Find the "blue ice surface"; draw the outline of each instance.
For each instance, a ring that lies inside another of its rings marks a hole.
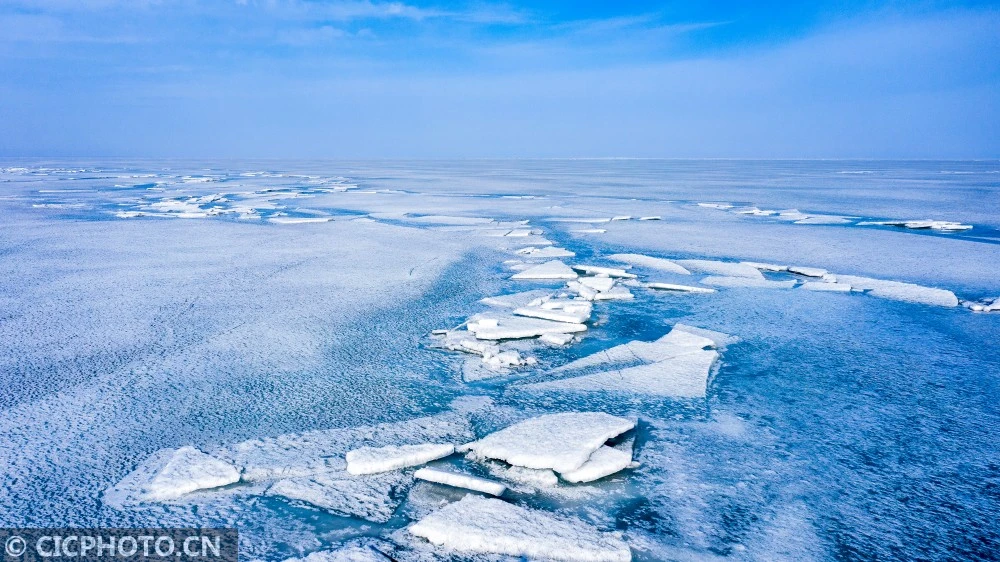
[[[501,262],[512,257],[458,232],[449,234],[400,214],[526,219],[585,263],[602,263],[610,253],[631,251],[664,257],[775,261],[942,287],[972,299],[999,296],[1000,162],[941,162],[548,160],[428,162],[1,162],[0,177],[0,409],[0,526],[240,525],[247,556],[277,560],[362,535],[384,535],[407,523],[406,508],[386,526],[340,517],[271,497],[123,512],[104,506],[100,494],[157,449],[191,444],[206,448],[263,436],[401,420],[442,411],[461,394],[489,394],[500,412],[475,420],[479,432],[499,429],[519,414],[592,409],[639,417],[636,456],[643,466],[595,484],[605,495],[516,496],[517,502],[578,516],[627,533],[638,560],[715,556],[736,559],[992,559],[999,548],[1000,316],[844,294],[730,288],[711,295],[674,295],[634,289],[636,300],[596,305],[601,322],[574,347],[538,351],[540,367],[502,379],[463,384],[460,357],[427,348],[427,334],[484,309],[479,298],[539,285],[512,281]],[[543,377],[545,369],[626,341],[656,339],[678,321],[741,337],[727,348],[706,400],[682,401],[637,396],[524,392],[517,383]],[[878,219],[941,219],[973,224],[974,230],[954,234],[844,225],[795,225],[696,207],[710,201]],[[252,220],[224,214],[202,218],[116,217],[115,212],[141,210],[156,201],[222,194],[234,202],[273,192],[306,196],[279,200]],[[550,217],[663,215],[663,221],[606,223],[604,236],[575,234],[584,225],[546,222]],[[280,226],[267,218],[331,216],[331,223]],[[351,221],[368,213],[390,213],[372,224]]]

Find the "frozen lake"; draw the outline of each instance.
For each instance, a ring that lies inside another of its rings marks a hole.
[[[549,543],[582,545],[577,559],[716,560],[992,559],[1000,547],[1000,355],[1000,312],[984,312],[1000,292],[1000,162],[544,160],[309,162],[53,161],[7,160],[0,167],[0,526],[238,526],[246,560],[280,560],[348,546],[377,560],[371,546],[399,560],[517,559],[518,553],[479,553],[473,527],[445,540],[435,533],[506,502],[504,516],[564,532]],[[585,436],[547,426],[569,450],[557,459],[520,450],[535,432],[504,440],[500,430],[547,413],[599,412],[632,424]],[[147,480],[174,451],[190,445],[209,457],[219,479],[184,492],[175,480]],[[463,499],[463,490],[412,477],[428,461],[431,467],[504,484],[501,500]],[[372,446],[371,467],[414,462],[354,481],[345,472],[346,451]],[[459,446],[480,439],[469,454],[380,447],[433,443]],[[622,465],[591,482],[574,482],[582,471],[621,454]],[[479,302],[530,290],[529,296]]]

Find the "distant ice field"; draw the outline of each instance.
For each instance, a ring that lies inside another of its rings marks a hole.
[[[325,559],[468,560],[566,559],[619,560],[831,560],[992,559],[1000,549],[1000,439],[1000,303],[1000,162],[536,160],[325,162],[39,161],[0,161],[0,526],[239,526],[242,556],[250,560]],[[560,424],[557,412],[601,421],[589,429]],[[351,474],[347,459],[362,458],[377,474]]]

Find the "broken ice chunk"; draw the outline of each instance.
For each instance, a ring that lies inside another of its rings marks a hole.
[[[588,461],[578,469],[560,474],[563,479],[572,483],[581,483],[594,481],[616,473],[629,467],[632,461],[632,457],[630,452],[604,445],[593,453]]]
[[[888,299],[923,304],[951,307],[958,306],[958,300],[954,293],[948,290],[928,287],[904,282],[888,281],[857,276],[838,275],[838,281],[850,285],[856,289],[868,290],[871,295]]]
[[[349,476],[341,472],[336,472],[276,481],[267,491],[266,494],[305,502],[338,515],[349,517],[356,517],[379,523],[388,522],[400,502],[396,490],[409,480],[403,473],[392,473],[358,477]]]
[[[648,268],[670,273],[689,275],[691,271],[670,260],[639,254],[626,254],[615,254],[608,256],[608,259]]]
[[[652,221],[657,220],[655,221],[661,220],[661,216],[644,216],[639,218],[640,221]]]
[[[742,287],[751,288],[790,289],[796,285],[796,281],[792,280],[788,281],[777,281],[762,279],[757,279],[742,277],[714,276],[710,276],[699,281],[703,284],[722,287],[738,288]]]
[[[347,472],[353,475],[364,475],[390,471],[419,465],[448,456],[454,453],[454,445],[450,444],[428,444],[375,447],[364,447],[347,452],[346,456],[347,464]]]
[[[557,486],[558,482],[558,477],[555,472],[549,469],[532,469],[511,465],[498,461],[489,461],[485,463],[491,475],[506,480],[506,481],[538,488],[548,488]]]
[[[647,394],[683,398],[702,398],[706,396],[708,380],[711,370],[718,358],[718,352],[711,350],[697,350],[657,362],[632,367],[569,378],[524,385],[525,389],[545,391],[551,390],[597,392],[606,391]]]
[[[503,555],[536,560],[627,562],[631,560],[631,551],[618,533],[604,533],[582,520],[560,518],[542,511],[518,506],[496,499],[468,495],[461,500],[446,506],[411,525],[409,532],[434,544],[462,554],[471,555]]]
[[[549,300],[538,305],[519,308],[514,310],[513,314],[520,316],[530,317],[574,324],[581,324],[589,320],[592,310],[592,304],[584,300],[570,300],[560,299],[558,300]]]
[[[542,264],[537,265],[515,274],[512,278],[518,280],[537,279],[541,280],[554,279],[576,279],[579,275],[564,263],[558,260],[553,260]]]
[[[802,284],[800,288],[806,290],[828,292],[849,292],[853,289],[850,285],[836,282],[807,282]]]
[[[550,246],[542,248],[534,247],[529,247],[518,250],[516,253],[529,258],[548,258],[569,257],[573,257],[576,255],[574,252],[553,246]]]
[[[584,234],[602,234],[607,232],[607,229],[592,228],[590,229],[576,229],[569,231],[573,233]]]
[[[809,277],[822,278],[828,274],[827,270],[819,268],[796,266],[789,266],[788,269],[789,272]]]
[[[935,220],[926,219],[926,220],[888,221],[869,221],[857,223],[860,225],[878,225],[904,227],[910,229],[929,229],[947,231],[960,231],[972,229],[973,226],[956,222]]]
[[[609,290],[599,292],[594,296],[594,300],[626,300],[633,299],[634,295],[625,287],[620,286],[616,286]]]
[[[615,282],[611,277],[607,276],[601,277],[583,277],[578,280],[580,284],[591,288],[597,291],[608,291],[614,286]]]
[[[677,324],[670,332],[653,342],[637,341],[627,342],[576,360],[553,370],[554,373],[608,364],[640,361],[649,363],[661,361],[674,357],[702,350],[708,347],[722,347],[735,340],[730,336],[717,332]]]
[[[562,334],[553,333],[545,334],[539,337],[539,340],[550,345],[562,346],[567,344],[573,340],[574,336],[573,334],[562,333]]]
[[[466,446],[478,458],[499,459],[515,465],[536,469],[550,468],[558,472],[569,472],[582,466],[594,452],[608,440],[633,428],[636,421],[622,418],[599,412],[570,412],[544,415],[526,420],[491,434]]]
[[[716,289],[683,285],[657,282],[651,282],[646,284],[647,287],[653,289],[673,291],[695,293],[715,293]]]
[[[545,289],[537,289],[517,293],[484,298],[479,301],[489,306],[504,308],[517,308],[539,304],[541,302],[548,299],[551,295],[552,291]]]
[[[606,275],[615,278],[622,278],[633,279],[638,277],[634,274],[629,273],[623,269],[588,265],[573,265],[572,269],[583,272],[590,275]]]
[[[582,332],[587,330],[587,326],[583,324],[577,324],[532,318],[511,316],[499,318],[488,318],[482,317],[468,323],[467,329],[475,334],[478,339],[493,340],[532,338],[548,333],[554,333],[558,334]]]
[[[423,467],[414,474],[414,478],[445,485],[476,491],[496,496],[501,496],[506,490],[506,486],[500,483],[493,481],[468,475],[446,471],[428,467]]]
[[[780,272],[789,270],[788,266],[757,262],[743,261],[745,262],[739,262],[745,264],[760,270],[765,271]]]
[[[145,499],[151,501],[171,500],[198,490],[215,488],[235,483],[240,479],[240,472],[232,465],[209,455],[191,446],[184,446],[172,452],[161,470],[145,486],[142,493]]]
[[[677,260],[677,263],[689,270],[729,277],[743,277],[751,279],[765,279],[760,271],[756,268],[743,263],[726,262],[709,260],[702,260],[689,259],[685,260]]]

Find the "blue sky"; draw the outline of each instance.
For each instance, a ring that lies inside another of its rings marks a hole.
[[[300,158],[495,157],[1000,158],[1000,8],[985,2],[614,2],[452,3],[291,0],[6,0],[0,4],[0,156],[249,157]]]

